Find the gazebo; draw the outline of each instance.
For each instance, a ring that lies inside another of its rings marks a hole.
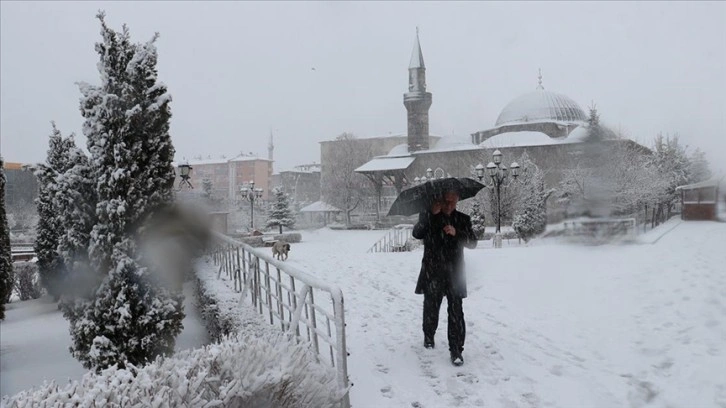
[[[313,203],[300,209],[301,213],[310,213],[310,221],[313,222],[313,216],[316,212],[323,215],[324,225],[328,225],[330,214],[343,212],[342,210],[323,201],[317,201]]]
[[[714,178],[701,182],[677,187],[675,191],[680,192],[682,208],[681,215],[681,219],[686,220],[718,220],[718,211],[719,185],[723,183],[723,179],[717,179]]]

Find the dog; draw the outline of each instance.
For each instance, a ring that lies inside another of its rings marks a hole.
[[[277,257],[278,260],[286,260],[291,247],[290,244],[282,240],[278,240],[280,241],[275,242],[272,248],[273,257]]]

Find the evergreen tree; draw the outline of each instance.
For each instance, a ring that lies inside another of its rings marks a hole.
[[[484,211],[481,204],[478,200],[474,199],[474,203],[472,205],[471,214],[470,214],[473,230],[475,234],[478,239],[482,239],[484,235],[486,225]]]
[[[183,314],[182,294],[157,284],[154,271],[135,243],[145,235],[145,223],[172,201],[174,174],[172,163],[174,152],[169,133],[170,109],[170,96],[164,84],[158,81],[156,42],[158,34],[145,44],[132,44],[127,26],[119,33],[108,27],[102,12],[97,16],[101,23],[102,41],[95,45],[101,59],[97,65],[101,76],[101,86],[81,84],[81,112],[85,119],[84,132],[87,137],[97,196],[96,215],[97,221],[90,234],[89,258],[100,284],[88,299],[77,299],[64,308],[64,314],[71,321],[72,353],[85,367],[100,370],[114,364],[124,367],[128,364],[142,365],[159,356],[173,352],[175,338],[181,330]]]
[[[587,135],[584,141],[591,142],[598,142],[604,140],[606,131],[601,125],[599,115],[596,106],[593,104],[589,109],[589,117],[587,121]]]
[[[7,220],[5,204],[5,187],[6,179],[4,171],[4,162],[2,157],[0,157],[0,319],[4,319],[5,315],[5,305],[9,300],[12,290],[15,278],[14,277],[13,266],[11,253],[9,229]]]
[[[294,226],[295,222],[295,218],[290,206],[288,195],[279,188],[274,189],[275,201],[272,205],[268,217],[266,226],[267,228],[278,226],[281,234],[283,226],[290,228]]]
[[[689,158],[690,165],[689,174],[690,178],[689,183],[696,183],[701,181],[708,180],[712,175],[709,164],[705,156],[705,152],[704,152],[697,148]]]
[[[56,178],[57,190],[53,205],[62,216],[60,221],[61,229],[58,246],[58,251],[66,268],[68,276],[68,281],[64,288],[64,293],[74,292],[73,295],[78,296],[84,294],[78,290],[94,286],[85,280],[90,277],[88,251],[91,230],[96,221],[96,200],[95,181],[89,159],[83,151],[76,147],[72,134],[69,138],[71,147],[68,153],[68,169]]]
[[[213,193],[213,184],[210,179],[205,177],[202,181],[202,196],[208,205],[215,209],[219,207],[223,200],[224,199],[216,197]]]
[[[34,247],[38,258],[38,265],[41,284],[46,290],[57,301],[62,293],[62,286],[66,271],[64,263],[58,251],[58,246],[62,229],[62,221],[64,216],[56,206],[54,200],[59,191],[57,178],[69,168],[68,158],[69,150],[74,146],[72,139],[63,138],[55,123],[52,123],[52,133],[49,139],[49,148],[45,164],[34,166],[34,172],[39,182],[39,192],[36,202],[39,219],[37,226],[37,236]]]
[[[202,196],[207,202],[211,203],[213,199],[213,195],[212,192],[213,186],[212,182],[209,178],[205,177],[202,181]]]
[[[545,231],[547,222],[546,207],[546,201],[553,190],[545,191],[544,176],[543,172],[530,160],[526,152],[524,152],[518,161],[520,165],[520,175],[517,181],[517,192],[518,204],[513,219],[512,226],[518,236],[526,242]]]

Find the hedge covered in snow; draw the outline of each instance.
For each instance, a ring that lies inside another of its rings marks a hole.
[[[337,407],[343,392],[338,392],[335,372],[319,364],[306,347],[281,332],[260,337],[258,333],[248,333],[224,337],[222,342],[194,350],[181,352],[172,357],[160,358],[142,368],[119,369],[114,366],[104,370],[100,374],[88,373],[79,381],[72,382],[65,386],[58,386],[54,382],[4,398],[1,405],[9,408],[38,407],[201,407],[312,407]]]
[[[219,341],[225,336],[241,332],[260,331],[279,331],[279,329],[271,327],[251,306],[240,305],[241,294],[234,291],[225,281],[227,277],[223,272],[221,279],[217,278],[218,271],[209,258],[198,260],[195,268],[197,275],[196,287],[197,307],[204,321],[210,337],[213,341]]]

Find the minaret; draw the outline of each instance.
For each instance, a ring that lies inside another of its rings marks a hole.
[[[273,153],[274,149],[273,140],[273,135],[272,130],[270,130],[270,134],[268,146],[268,158],[271,162],[273,159]]]
[[[418,30],[417,26],[416,33],[416,37],[409,67],[409,87],[408,92],[404,94],[404,104],[408,113],[408,131],[407,135],[408,143],[408,151],[412,152],[420,150],[425,150],[429,148],[429,128],[428,111],[432,103],[432,94],[426,91],[425,66],[419,41]]]

